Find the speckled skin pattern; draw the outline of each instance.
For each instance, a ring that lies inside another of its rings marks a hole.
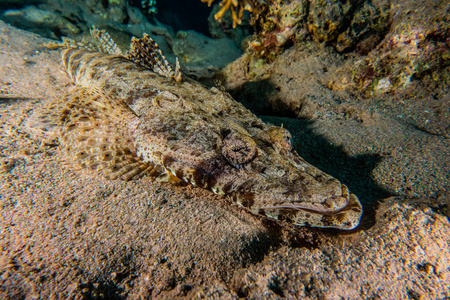
[[[61,53],[64,66],[76,85],[75,90],[55,101],[48,108],[57,126],[62,146],[75,163],[82,167],[96,170],[107,177],[129,180],[146,173],[166,181],[183,181],[218,194],[226,194],[253,213],[301,225],[345,229],[354,229],[359,223],[363,209],[356,196],[336,179],[309,164],[297,154],[291,145],[289,132],[283,128],[267,125],[227,94],[215,88],[208,89],[196,81],[185,78],[179,82],[160,75],[122,56],[77,49],[66,49]]]

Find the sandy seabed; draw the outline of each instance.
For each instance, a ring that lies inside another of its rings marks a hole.
[[[0,113],[1,117],[0,144],[1,149],[0,198],[0,298],[5,299],[85,299],[99,297],[107,299],[124,298],[173,298],[177,297],[233,299],[243,297],[250,299],[444,299],[450,297],[450,249],[449,194],[444,191],[448,180],[448,139],[411,133],[411,129],[398,125],[397,136],[356,135],[362,131],[368,131],[367,126],[350,119],[329,120],[328,124],[340,124],[339,129],[348,131],[334,138],[358,155],[371,146],[411,137],[411,144],[430,157],[441,171],[426,175],[442,183],[442,188],[424,178],[424,191],[433,191],[434,195],[405,193],[379,200],[380,205],[363,203],[366,213],[359,228],[351,232],[298,227],[272,221],[251,214],[233,204],[230,200],[193,187],[180,187],[154,182],[147,177],[132,182],[108,181],[72,167],[63,157],[54,141],[37,139],[30,135],[25,125],[32,112],[48,99],[65,93],[72,84],[59,65],[59,52],[49,50],[42,46],[47,40],[0,22]],[[382,170],[390,169],[393,176],[374,174],[377,184],[389,190],[391,180],[406,191],[411,182],[396,180],[409,165],[417,163],[416,153],[406,151],[402,156],[397,155],[387,159]],[[301,122],[292,121],[288,126],[298,146],[306,133]],[[417,168],[407,174],[423,176]],[[387,114],[379,116],[382,121],[390,118]]]

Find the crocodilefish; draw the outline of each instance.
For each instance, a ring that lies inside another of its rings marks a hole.
[[[141,39],[133,38],[128,52],[124,54],[105,31],[94,28],[91,33],[100,41],[99,46],[82,45],[68,39],[63,43],[62,58],[63,66],[75,84],[73,90],[45,105],[39,114],[47,130],[51,130],[57,134],[61,148],[76,166],[96,171],[107,178],[130,180],[146,175],[152,176],[161,181],[174,182],[185,182],[220,195],[229,195],[233,200],[253,213],[301,225],[351,230],[358,225],[362,214],[362,207],[357,197],[336,179],[313,166],[300,157],[293,148],[289,131],[284,128],[266,124],[228,94],[215,87],[209,88],[181,74],[178,61],[176,67],[172,68],[155,42],[146,34]]]

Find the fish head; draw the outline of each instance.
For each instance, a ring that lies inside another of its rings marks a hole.
[[[359,223],[362,213],[362,208],[358,198],[336,179],[308,163],[300,157],[292,146],[290,133],[285,128],[267,125],[258,119],[258,125],[246,126],[230,121],[224,124],[223,119],[211,120],[201,119],[202,113],[175,113],[161,113],[146,117],[141,123],[136,132],[141,141],[136,147],[141,156],[146,156],[145,152],[150,153],[149,160],[158,161],[165,169],[176,177],[193,185],[210,190],[217,194],[228,194],[238,203],[254,213],[300,225],[318,227],[329,227],[348,230],[356,227]],[[152,151],[139,151],[151,144]]]

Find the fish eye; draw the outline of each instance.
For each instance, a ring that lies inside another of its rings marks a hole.
[[[247,164],[254,160],[257,154],[257,147],[255,141],[250,137],[246,135],[236,133],[232,133],[227,135],[223,141],[222,150],[222,154],[230,164],[236,168],[241,168]]]

